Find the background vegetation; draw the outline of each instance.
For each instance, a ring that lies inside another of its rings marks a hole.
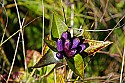
[[[125,0],[63,0],[65,1],[57,0],[43,0],[43,2],[40,0],[17,0],[17,4],[19,11],[19,13],[22,23],[24,19],[23,28],[24,36],[24,41],[20,37],[19,46],[17,52],[16,57],[14,61],[14,65],[10,76],[9,81],[14,82],[37,82],[42,83],[40,82],[47,83],[45,82],[52,83],[57,80],[57,83],[62,83],[70,80],[74,82],[76,80],[80,82],[75,74],[73,74],[71,70],[70,71],[66,65],[66,68],[58,68],[55,73],[55,69],[53,69],[54,65],[49,65],[43,68],[33,69],[31,68],[37,61],[42,56],[41,51],[42,53],[43,39],[43,31],[44,33],[44,37],[47,38],[47,37],[50,33],[52,17],[52,14],[55,13],[61,18],[66,18],[66,22],[67,26],[71,26],[71,14],[75,15],[74,16],[73,22],[74,22],[72,27],[76,28],[80,28],[81,24],[84,30],[84,37],[87,39],[93,40],[104,41],[105,39],[113,42],[114,43],[99,52],[95,54],[95,56],[86,57],[84,61],[87,66],[85,70],[84,76],[85,78],[85,82],[89,83],[90,82],[100,82],[109,82],[118,83],[120,79],[121,68],[122,64],[123,55],[125,55],[124,50],[125,50],[124,46],[125,38],[125,25],[124,27],[125,18],[124,20],[125,14]],[[0,47],[0,81],[4,83],[7,79],[9,74],[10,69],[12,66],[12,62],[14,58],[14,54],[16,50],[16,46],[19,35],[20,34],[15,32],[19,31],[20,27],[18,18],[17,14],[17,10],[15,4],[13,0],[1,0],[0,7],[0,38],[1,42]],[[24,54],[25,52],[28,70],[26,72],[25,69],[25,63],[24,65],[25,58]],[[25,49],[24,51],[23,49],[22,42],[24,42]],[[44,7],[44,23],[43,20],[43,5]],[[93,31],[95,30],[104,30],[102,31]],[[44,24],[44,32],[43,29],[43,22]],[[93,30],[92,32],[86,30]],[[55,76],[56,74],[56,78],[55,80]],[[42,76],[47,75],[44,77]]]

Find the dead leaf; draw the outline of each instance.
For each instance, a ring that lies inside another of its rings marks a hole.
[[[89,47],[85,49],[85,52],[89,53],[88,54],[88,55],[92,55],[104,48],[109,45],[113,43],[114,42],[106,41],[101,41],[91,40],[85,39],[84,43],[88,43],[89,45]]]

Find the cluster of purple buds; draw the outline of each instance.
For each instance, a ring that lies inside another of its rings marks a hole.
[[[75,56],[76,54],[81,53],[86,49],[86,45],[82,42],[85,40],[78,37],[72,37],[71,39],[71,35],[70,32],[66,31],[67,32],[63,32],[61,38],[58,39],[56,43],[57,48],[58,52],[56,55],[57,58],[62,59],[63,59],[64,56],[68,58],[71,58]]]

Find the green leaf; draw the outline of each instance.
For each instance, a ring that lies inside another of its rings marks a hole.
[[[78,55],[75,55],[74,60],[75,63],[74,64],[80,75],[78,75],[82,78],[84,78],[84,62],[82,56],[80,54],[76,54]]]
[[[54,38],[60,38],[62,33],[68,29],[67,25],[57,16],[55,15],[53,15],[52,27],[51,31],[53,39]]]
[[[45,42],[49,48],[55,52],[57,52],[56,45],[56,41],[50,40],[48,40],[44,39]]]
[[[52,50],[48,50],[48,52],[37,62],[39,63],[36,63],[34,67],[31,68],[38,68],[46,66],[52,64],[57,63],[62,61],[55,59],[54,55]]]
[[[69,67],[75,74],[79,76],[83,79],[84,77],[84,62],[81,55],[79,54],[77,54],[77,56],[76,54],[74,58],[66,58],[67,63]]]

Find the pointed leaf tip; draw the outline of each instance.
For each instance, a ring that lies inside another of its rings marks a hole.
[[[107,41],[103,41],[89,40],[87,39],[83,42],[87,42],[89,45],[89,47],[85,49],[85,52],[89,53],[88,54],[88,55],[92,55],[104,48],[109,45],[113,43],[114,42]]]
[[[52,64],[60,62],[62,62],[56,59],[55,58],[52,50],[48,50],[48,52],[36,63],[34,67],[31,68],[38,68],[46,66]]]
[[[60,38],[63,32],[67,31],[68,27],[67,26],[63,21],[63,20],[58,17],[58,16],[54,14],[53,17],[52,25],[51,32],[53,34],[51,34],[53,38]]]

